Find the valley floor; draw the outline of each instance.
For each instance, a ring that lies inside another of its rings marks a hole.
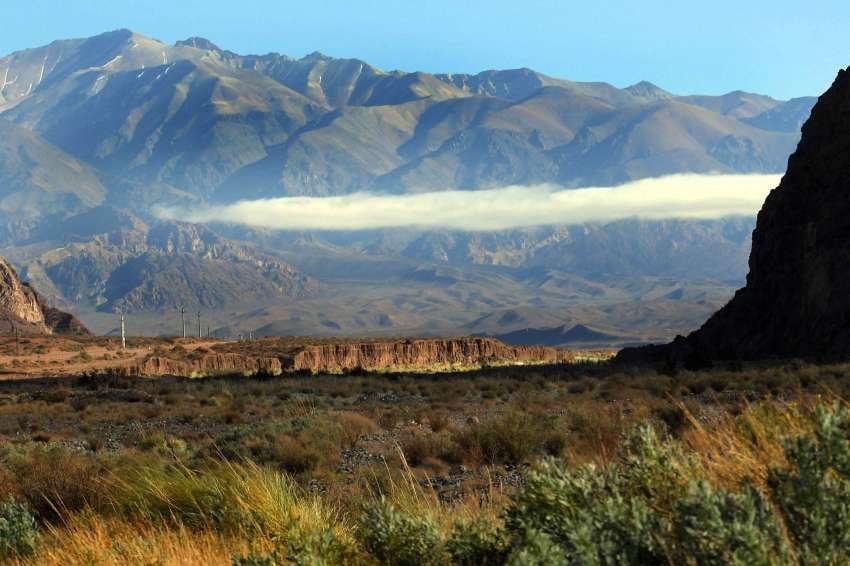
[[[812,563],[847,563],[850,522],[842,520],[850,508],[850,415],[844,402],[850,392],[850,365],[761,364],[666,375],[649,370],[580,362],[569,365],[489,368],[467,373],[362,375],[265,378],[223,377],[199,379],[116,377],[39,378],[0,382],[0,558],[25,563],[305,564]]]

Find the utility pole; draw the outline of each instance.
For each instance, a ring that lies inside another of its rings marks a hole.
[[[182,336],[184,338],[186,338],[186,332],[185,311],[186,311],[185,307],[181,307],[180,312],[181,316]]]
[[[120,315],[121,335],[122,350],[126,350],[126,346],[125,323],[125,317],[123,311]]]
[[[198,326],[198,338],[202,338],[201,316],[201,312],[199,310],[197,314]]]

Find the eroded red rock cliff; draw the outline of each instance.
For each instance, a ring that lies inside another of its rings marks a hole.
[[[256,342],[241,343],[243,352],[209,352],[180,359],[169,353],[152,355],[134,365],[108,368],[108,372],[146,376],[197,376],[232,373],[248,375],[276,375],[299,372],[322,373],[345,373],[357,370],[374,371],[434,371],[477,368],[492,365],[554,364],[572,361],[574,355],[567,350],[533,346],[510,346],[492,338],[454,338],[450,339],[416,339],[361,342],[350,341],[331,343],[288,345],[283,341],[271,341],[258,347]],[[223,346],[239,347],[240,343]]]

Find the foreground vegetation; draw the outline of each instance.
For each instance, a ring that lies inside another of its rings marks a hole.
[[[459,375],[255,379],[155,380],[107,378],[0,383],[0,560],[11,562],[49,564],[449,564],[842,564],[850,561],[850,411],[842,400],[850,386],[850,366],[783,365],[666,374],[593,365],[550,368],[500,368]]]

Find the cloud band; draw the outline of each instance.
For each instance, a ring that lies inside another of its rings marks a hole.
[[[237,202],[229,205],[215,205],[194,209],[164,208],[157,211],[161,218],[201,223],[226,222],[282,230],[352,230],[405,227],[444,228],[472,231],[489,231],[545,225],[565,225],[589,222],[605,222],[634,217],[652,220],[676,218],[708,219],[734,215],[754,215],[761,207],[767,195],[779,182],[780,175],[706,175],[684,174],[641,180],[614,187],[594,187],[568,190],[552,185],[517,186],[475,191],[445,191],[400,195],[361,193],[330,197],[287,197]]]

